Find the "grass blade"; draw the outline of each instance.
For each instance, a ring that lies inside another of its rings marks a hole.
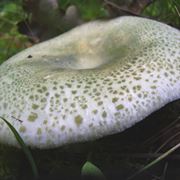
[[[38,172],[37,167],[31,153],[29,149],[26,145],[21,137],[14,127],[5,119],[2,117],[0,117],[8,126],[13,133],[16,139],[20,145],[28,160],[32,169],[33,175],[34,175],[34,179],[38,179]]]

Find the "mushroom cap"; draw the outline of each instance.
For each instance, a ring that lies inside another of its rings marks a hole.
[[[97,139],[101,137],[120,132],[130,127],[150,114],[170,102],[180,98],[180,32],[169,26],[159,22],[143,18],[128,16],[130,17],[122,17],[112,20],[106,22],[100,21],[91,22],[76,28],[62,35],[27,49],[9,59],[0,66],[0,115],[9,121],[17,130],[27,145],[40,148],[51,148],[61,146],[66,144]],[[0,142],[15,146],[18,146],[16,139],[6,124],[0,119]]]

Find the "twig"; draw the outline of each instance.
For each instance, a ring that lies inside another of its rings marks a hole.
[[[166,135],[168,131],[169,132],[172,128],[171,127],[177,123],[180,119],[180,116],[178,117],[171,123],[166,127],[161,130],[161,131],[157,133],[153,136],[151,137],[142,144],[145,145],[149,143],[154,142],[158,139],[155,138],[159,137],[158,138],[162,137],[166,132]]]
[[[109,1],[110,0],[104,0],[105,4],[108,5],[109,5],[119,10],[132,15],[139,16],[140,16],[140,15],[129,10],[121,7],[114,3]]]
[[[161,176],[160,180],[165,180],[166,174],[167,174],[168,162],[166,162],[164,167],[162,176]]]
[[[23,121],[13,116],[10,116],[21,123],[23,122]]]
[[[158,152],[166,145],[176,137],[179,135],[180,135],[180,132],[176,133],[176,134],[172,136],[159,147],[155,152],[156,154]]]
[[[131,176],[126,179],[128,180],[132,180],[133,179],[143,172],[150,168],[154,165],[156,164],[165,158],[170,154],[172,153],[180,147],[180,143],[178,143],[178,144],[170,149],[159,157],[148,164],[138,171]]]
[[[127,158],[134,158],[141,159],[145,159],[149,158],[147,159],[157,158],[161,156],[161,155],[165,153],[134,153],[130,154],[132,153],[128,153],[126,154],[118,154],[118,157],[116,156],[118,159],[119,157],[122,158],[120,157]],[[168,160],[180,160],[180,155],[172,155],[166,158],[170,159]]]

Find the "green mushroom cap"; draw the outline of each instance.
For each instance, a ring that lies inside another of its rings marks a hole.
[[[129,16],[119,18],[105,22],[101,21],[91,22],[76,28],[51,40],[39,44],[25,50],[9,59],[0,66],[0,115],[9,121],[17,130],[27,145],[40,148],[52,148],[75,142],[88,141],[123,131],[146,117],[153,112],[159,109],[168,103],[175,100],[180,99],[180,32],[169,26],[159,22],[143,18]],[[19,145],[7,125],[0,119],[0,142],[15,146]]]

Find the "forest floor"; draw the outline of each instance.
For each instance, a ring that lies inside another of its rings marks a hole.
[[[180,150],[177,150],[145,171],[131,178],[132,175],[157,158],[179,143],[180,139],[180,100],[167,105],[144,120],[131,128],[121,133],[113,135],[88,143],[81,143],[49,150],[31,150],[32,154],[37,165],[40,176],[39,175],[39,180],[58,180],[83,179],[81,176],[81,169],[84,163],[88,160],[97,166],[103,173],[107,180],[115,180],[113,179],[123,180],[179,180],[180,174],[180,168],[179,164],[180,158]],[[0,180],[30,180],[33,178],[30,166],[26,158],[21,150],[6,146],[2,146],[0,149]],[[94,180],[98,179],[97,177],[93,178],[86,177],[85,180],[88,179]]]

